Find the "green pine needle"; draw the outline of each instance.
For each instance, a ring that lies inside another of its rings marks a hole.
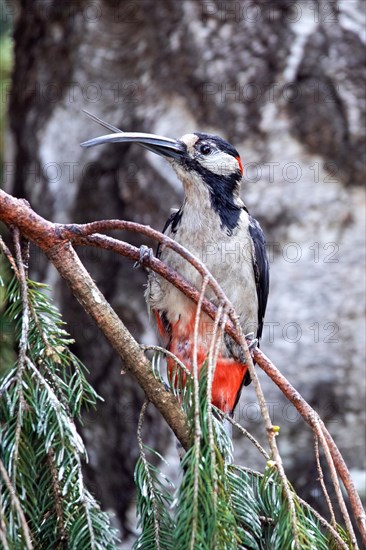
[[[80,420],[82,406],[95,405],[98,396],[86,379],[84,367],[68,348],[72,340],[65,330],[60,314],[45,293],[48,287],[28,280],[28,297],[30,313],[25,364],[19,369],[17,364],[0,379],[0,457],[9,476],[13,491],[18,499],[26,521],[25,527],[14,505],[14,499],[0,476],[0,514],[2,521],[2,529],[8,545],[12,550],[25,550],[25,528],[29,530],[33,547],[42,550],[69,548],[84,550],[113,550],[117,548],[118,540],[115,530],[111,527],[108,515],[102,511],[94,498],[85,487],[81,467],[81,458],[86,456],[84,445],[76,429],[75,420]],[[5,297],[7,319],[15,325],[15,338],[19,341],[22,322],[23,309],[18,280],[14,278],[7,286]]]
[[[134,545],[134,549],[151,550],[156,550],[161,549],[168,550],[174,548],[174,542],[173,537],[175,528],[175,524],[170,515],[170,510],[172,503],[172,490],[174,487],[167,477],[162,474],[157,467],[148,462],[144,453],[139,459],[136,465],[134,477],[137,491],[137,511],[139,519],[138,526],[141,526],[141,533]],[[162,460],[164,460],[158,453],[145,445],[144,449],[154,454]]]
[[[210,444],[208,425],[207,380],[206,364],[200,369],[199,392],[199,415],[201,436],[188,451],[181,462],[182,480],[173,500],[167,498],[166,487],[159,482],[160,473],[158,467],[147,464],[140,458],[135,468],[135,478],[138,494],[137,514],[142,531],[134,548],[163,549],[178,548],[182,550],[233,550],[237,549],[264,550],[291,550],[295,546],[288,504],[276,468],[267,467],[263,475],[232,464],[232,443],[226,431],[219,411],[213,412],[214,441],[213,448]],[[332,536],[321,525],[309,507],[303,506],[292,487],[298,535],[302,550],[324,550],[338,547]],[[187,378],[183,392],[180,387],[183,377],[173,376],[171,381],[172,391],[179,397],[193,435],[195,430],[193,379]],[[338,533],[351,549],[350,543],[341,527],[337,526]],[[154,360],[155,376],[163,379],[158,369],[159,362]],[[159,528],[159,543],[156,538],[156,523]],[[147,468],[150,472],[151,484],[146,473]],[[167,534],[166,540],[162,538],[161,533]]]

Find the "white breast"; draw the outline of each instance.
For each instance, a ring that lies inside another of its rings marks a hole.
[[[258,302],[252,261],[253,255],[253,246],[248,231],[248,215],[244,209],[241,213],[238,226],[233,231],[232,235],[222,228],[219,216],[210,208],[198,209],[196,205],[185,204],[181,221],[174,235],[168,229],[167,234],[182,245],[203,262],[218,282],[233,305],[238,315],[245,334],[252,332],[256,333],[258,325]],[[194,304],[172,285],[158,276],[150,275],[146,297],[149,307],[161,311],[166,311],[169,322],[173,323],[179,320],[183,321],[191,316]],[[168,248],[164,248],[161,253],[161,259],[191,282],[198,290],[201,286],[203,280],[198,272],[180,256]],[[213,293],[208,291],[206,296],[212,299]]]

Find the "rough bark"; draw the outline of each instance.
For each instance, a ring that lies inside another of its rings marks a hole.
[[[362,183],[365,177],[363,118],[365,114],[364,94],[363,37],[364,6],[361,0],[315,1],[250,1],[226,2],[186,0],[135,0],[122,2],[77,0],[69,2],[23,0],[13,6],[14,18],[15,63],[9,101],[9,143],[4,174],[5,189],[27,199],[40,214],[57,222],[84,222],[109,218],[133,219],[161,229],[171,207],[179,206],[181,187],[163,161],[133,146],[115,145],[84,151],[77,144],[103,131],[81,113],[83,107],[125,130],[153,132],[175,137],[194,130],[216,132],[231,141],[241,152],[246,174],[243,186],[244,200],[266,230],[271,258],[271,288],[263,348],[329,424],[345,458],[356,474],[364,470],[365,442],[364,377],[363,271],[364,227]],[[37,255],[32,264],[33,275],[52,284],[76,342],[76,351],[88,366],[95,389],[105,397],[105,403],[85,417],[84,431],[90,454],[88,474],[95,491],[105,506],[116,511],[122,524],[131,494],[131,474],[137,451],[135,433],[141,394],[127,374],[121,379],[119,359],[96,331],[42,256]],[[131,264],[103,252],[87,251],[80,255],[97,284],[136,338],[145,343],[154,341],[143,301],[144,272],[131,270]],[[308,483],[309,473],[316,470],[312,453],[304,453],[312,438],[269,383],[266,396],[273,405],[274,422],[281,425],[280,448],[294,480],[315,499],[316,487]],[[237,417],[252,431],[260,424],[250,387],[243,394]],[[166,446],[169,433],[150,408],[146,432],[147,442]],[[258,458],[245,443],[237,457],[248,465],[257,465]],[[130,243],[140,245],[141,239],[129,235]]]

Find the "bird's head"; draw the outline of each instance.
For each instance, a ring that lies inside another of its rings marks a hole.
[[[205,193],[209,196],[215,210],[225,208],[236,210],[242,206],[239,196],[240,184],[243,173],[243,168],[239,154],[233,146],[218,136],[204,133],[196,133],[186,134],[177,140],[154,134],[127,132],[123,132],[117,128],[102,121],[93,115],[90,115],[93,119],[114,132],[110,134],[91,139],[80,145],[84,147],[91,147],[96,145],[114,142],[136,143],[153,152],[166,158],[172,166],[183,184],[187,198],[194,197],[198,198]]]
[[[196,132],[198,133],[186,134],[176,141],[177,145],[181,150],[181,155],[177,158],[173,158],[171,163],[177,174],[183,183],[187,194],[192,186],[203,185],[208,188],[210,192],[227,199],[234,198],[239,194],[241,180],[243,173],[243,168],[239,154],[235,148],[219,136]]]

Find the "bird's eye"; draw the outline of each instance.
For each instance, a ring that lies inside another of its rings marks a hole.
[[[199,148],[200,153],[204,155],[209,155],[211,152],[212,151],[211,147],[207,144],[201,144]]]

